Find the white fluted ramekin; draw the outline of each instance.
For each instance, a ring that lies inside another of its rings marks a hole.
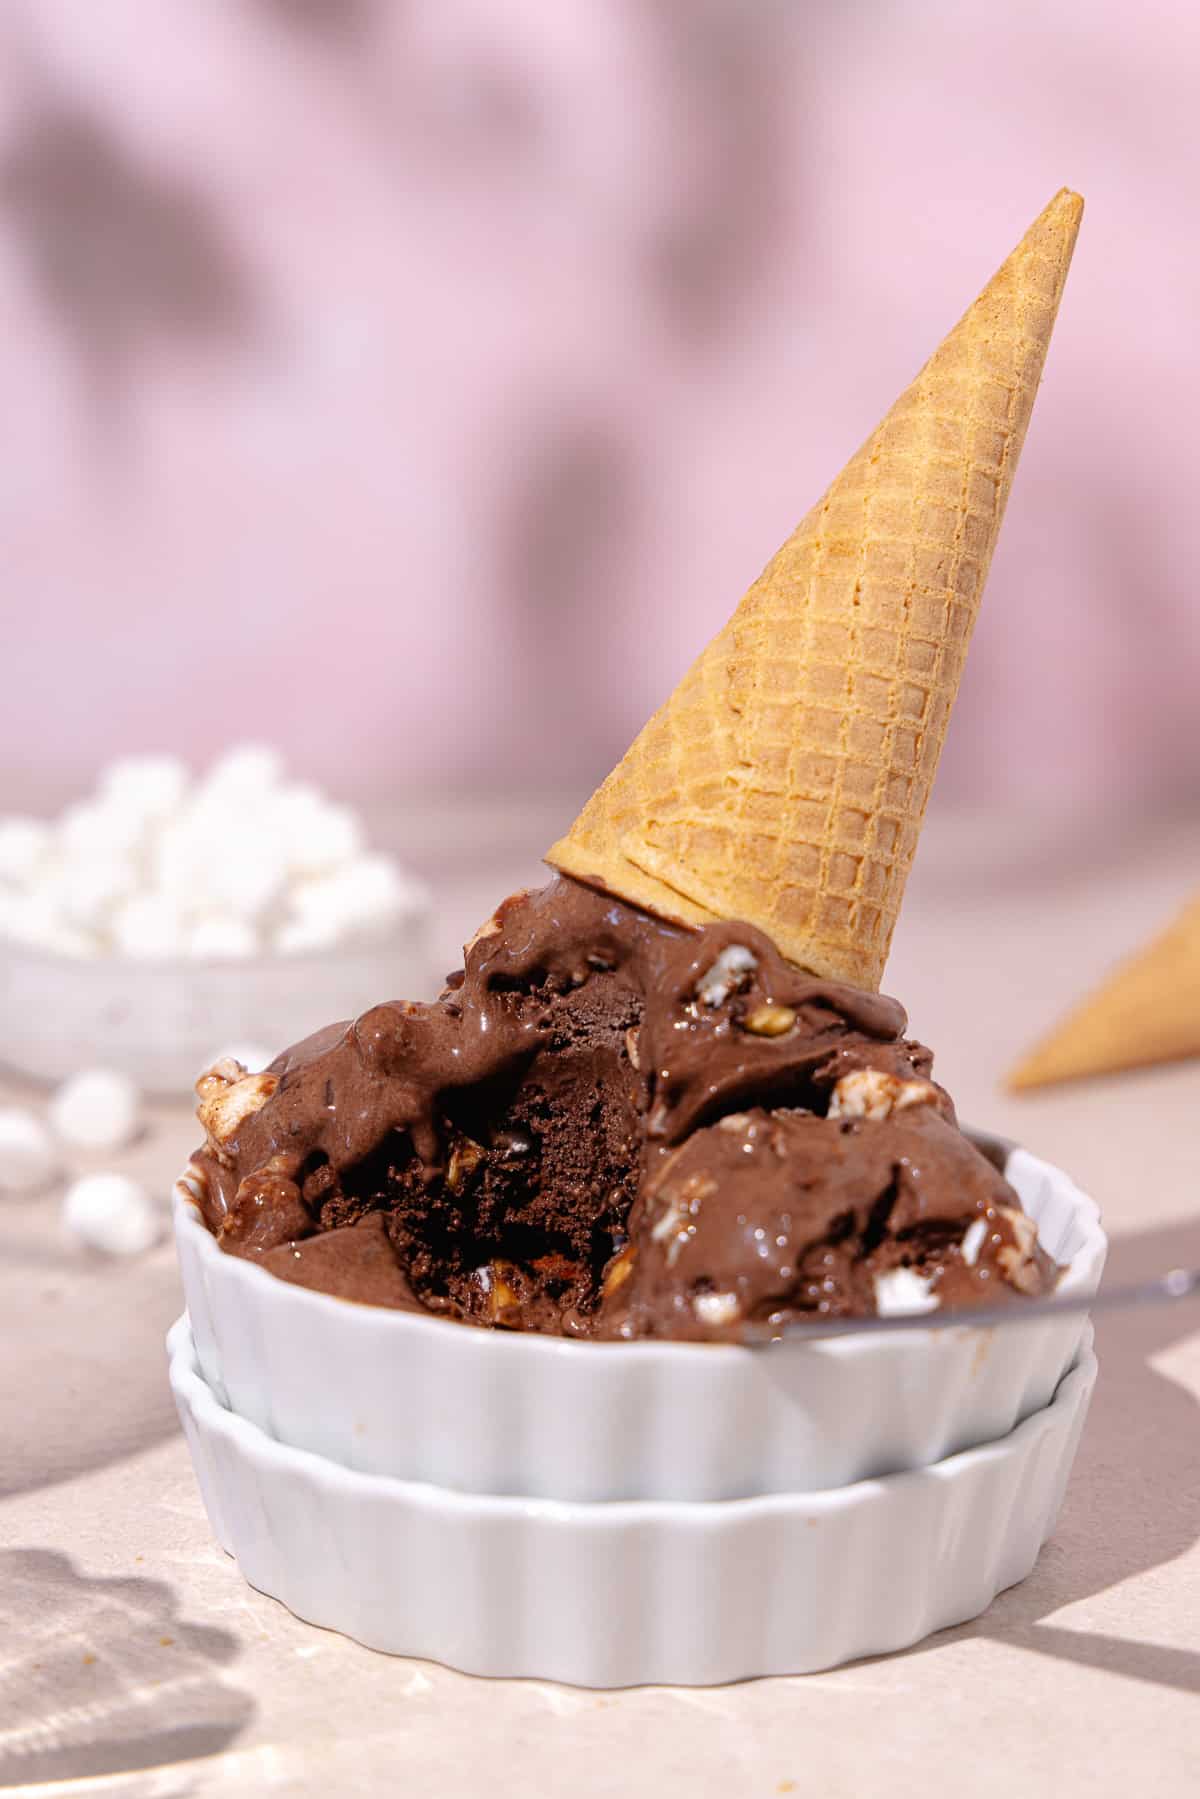
[[[1006,1328],[959,1328],[758,1347],[666,1342],[596,1343],[484,1330],[444,1319],[365,1306],[293,1285],[219,1249],[184,1189],[176,1188],[176,1231],[187,1304],[204,1379],[223,1402],[274,1439],[353,1469],[466,1491],[590,1502],[643,1499],[716,1501],[766,1493],[816,1491],[931,1464],[963,1449],[1002,1437],[1047,1403],[1080,1349],[1082,1316]],[[1107,1249],[1096,1206],[1064,1175],[1021,1149],[1009,1152],[1007,1171],[1051,1256],[1068,1265],[1060,1291],[1095,1292]]]
[[[473,1495],[356,1472],[279,1444],[222,1406],[202,1379],[186,1318],[169,1336],[173,1387],[212,1528],[250,1583],[312,1623],[342,1631],[374,1649],[432,1659],[477,1675],[539,1677],[599,1688],[647,1683],[710,1684],[765,1674],[804,1673],[908,1646],[931,1632],[979,1614],[1003,1588],[1026,1577],[1056,1520],[1097,1372],[1089,1334],[1051,1403],[1002,1440],[926,1468],[833,1491],[712,1503],[634,1502],[593,1505]]]

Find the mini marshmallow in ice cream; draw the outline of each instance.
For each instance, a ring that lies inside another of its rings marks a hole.
[[[187,1188],[222,1247],[286,1279],[370,1303],[425,1310],[468,1324],[584,1337],[733,1339],[795,1320],[1002,1303],[1049,1290],[1058,1276],[1009,1183],[964,1135],[901,1006],[876,991],[1069,264],[1082,203],[1065,191],[1055,199],[851,463],[807,516],[547,859],[559,874],[546,888],[509,899],[466,949],[465,962],[433,1005],[385,1002],[282,1053],[263,1074],[216,1066],[199,1084],[206,1143],[192,1160]]]

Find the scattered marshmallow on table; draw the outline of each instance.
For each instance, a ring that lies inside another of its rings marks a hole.
[[[385,855],[368,852],[362,820],[351,808],[330,802],[313,783],[286,780],[281,754],[267,744],[235,745],[196,780],[178,758],[158,754],[119,758],[99,773],[96,792],[74,803],[54,822],[20,817],[0,818],[0,935],[52,953],[80,957],[114,954],[134,960],[245,959],[268,951],[297,956],[378,938],[428,905],[426,892]]]
[[[131,1142],[138,1132],[141,1119],[141,1097],[135,1083],[116,1070],[99,1068],[81,1071],[61,1086],[50,1104],[48,1121],[58,1139],[69,1146],[91,1149],[118,1149]]]
[[[60,1158],[50,1132],[40,1118],[25,1108],[12,1107],[0,1109],[0,1192],[15,1194],[31,1193],[47,1186],[59,1170]]]
[[[131,1177],[116,1172],[91,1174],[74,1181],[68,1189],[63,1203],[62,1222],[67,1234],[86,1247],[114,1256],[131,1256],[139,1254],[150,1248],[160,1235],[160,1219],[148,1191]]]

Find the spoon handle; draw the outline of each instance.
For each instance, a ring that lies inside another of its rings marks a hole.
[[[1004,1304],[896,1314],[822,1319],[803,1317],[779,1326],[762,1325],[753,1337],[748,1332],[745,1341],[766,1344],[783,1341],[890,1333],[1018,1325],[1062,1317],[1167,1303],[1194,1297],[1200,1292],[1200,1269],[1174,1269],[1152,1280],[1107,1288],[1097,1293],[1015,1299]]]

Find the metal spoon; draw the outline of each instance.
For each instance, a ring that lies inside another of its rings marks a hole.
[[[951,1308],[880,1316],[876,1315],[822,1319],[804,1317],[783,1324],[750,1326],[743,1339],[747,1343],[765,1345],[778,1342],[887,1333],[1018,1325],[1063,1317],[1183,1300],[1200,1295],[1200,1269],[1176,1268],[1152,1280],[1111,1287],[1094,1294],[1077,1294],[1014,1300],[998,1305]]]

